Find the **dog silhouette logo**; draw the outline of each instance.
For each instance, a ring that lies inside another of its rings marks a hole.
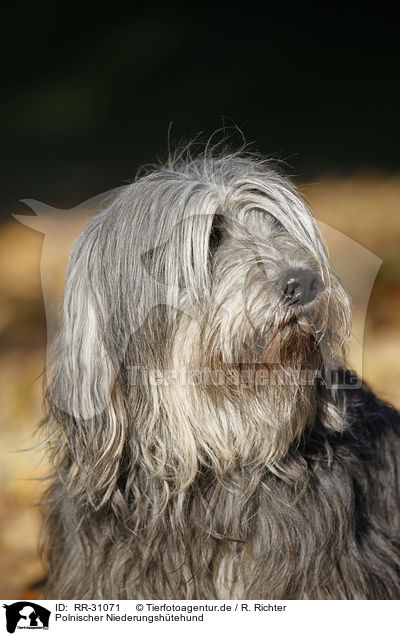
[[[9,633],[14,633],[16,629],[48,629],[49,619],[51,612],[47,609],[35,603],[28,601],[21,601],[9,605],[5,604],[3,606],[6,611],[6,628]]]

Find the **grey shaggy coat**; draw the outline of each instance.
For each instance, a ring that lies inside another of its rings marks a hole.
[[[305,202],[288,181],[272,170],[267,162],[235,155],[204,157],[195,160],[179,157],[123,188],[113,202],[91,222],[75,244],[69,267],[63,309],[63,322],[48,374],[46,423],[55,473],[47,496],[44,551],[49,568],[46,596],[56,598],[125,599],[133,598],[178,599],[242,598],[283,599],[400,599],[400,416],[364,387],[345,368],[344,351],[350,323],[350,305],[346,292],[331,269],[326,248]],[[313,272],[316,290],[305,302],[294,302],[284,283],[292,271]]]

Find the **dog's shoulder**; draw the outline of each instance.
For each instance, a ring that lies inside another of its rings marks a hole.
[[[392,406],[378,397],[365,383],[358,388],[353,388],[344,389],[345,395],[345,408],[346,428],[342,433],[331,435],[328,444],[332,450],[333,461],[343,468],[347,466],[348,471],[354,474],[359,470],[373,481],[380,475],[388,473],[392,474],[391,482],[393,486],[397,482],[400,469],[400,413]]]
[[[310,433],[302,452],[308,466],[310,479],[309,485],[312,492],[331,497],[336,492],[337,502],[347,502],[348,506],[354,505],[358,515],[365,521],[364,509],[366,505],[371,511],[382,506],[394,511],[395,523],[400,524],[399,510],[400,498],[400,413],[373,393],[366,385],[359,383],[352,388],[343,388],[345,427],[341,432],[327,430],[322,420],[317,420],[316,425]]]
[[[382,438],[387,438],[400,439],[400,414],[395,408],[372,392],[366,384],[362,384],[361,388],[351,389],[345,389],[346,405],[346,416],[348,428],[344,435],[348,442],[348,436],[355,437],[361,440],[365,438],[371,442],[378,441]]]
[[[356,462],[372,467],[377,461],[390,462],[400,467],[400,413],[388,403],[382,400],[364,383],[360,383],[354,374],[349,374],[349,378],[357,381],[348,381],[345,388],[340,388],[345,425],[341,432],[327,430],[322,419],[318,418],[315,426],[306,440],[304,451],[305,457],[320,461],[322,457],[329,458],[343,466],[352,465]]]

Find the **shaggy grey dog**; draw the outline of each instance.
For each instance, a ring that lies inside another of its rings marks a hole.
[[[211,157],[206,154],[198,159],[179,156],[120,190],[107,209],[98,214],[77,240],[70,262],[63,308],[63,323],[53,357],[47,392],[49,439],[56,471],[48,494],[45,553],[49,561],[47,596],[55,598],[127,599],[133,598],[400,599],[400,418],[345,370],[344,351],[349,331],[350,305],[346,292],[331,269],[324,244],[308,207],[291,184],[262,160],[233,154]]]

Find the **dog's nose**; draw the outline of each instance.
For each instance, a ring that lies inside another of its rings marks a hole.
[[[292,269],[287,271],[281,281],[280,288],[284,297],[285,303],[289,305],[303,305],[312,301],[317,294],[318,288],[317,275],[310,269]]]

